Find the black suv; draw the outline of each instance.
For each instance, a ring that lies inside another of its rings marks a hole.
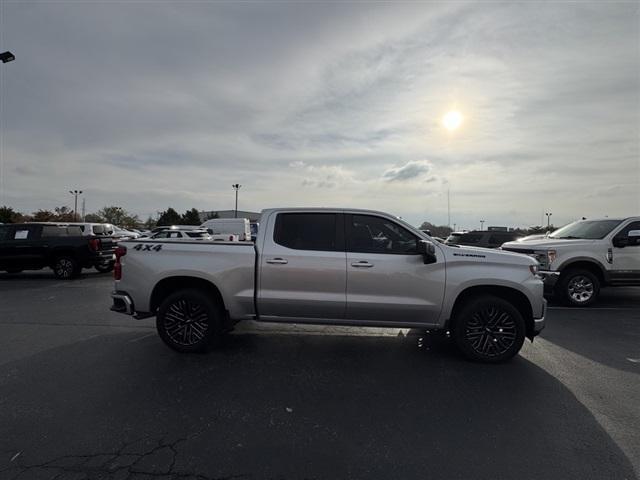
[[[4,270],[10,273],[16,273],[26,270],[35,270],[48,267],[52,268],[56,277],[63,279],[73,278],[80,274],[82,268],[103,267],[107,265],[113,265],[113,254],[115,246],[111,238],[94,236],[83,236],[79,226],[38,223],[29,223],[25,224],[12,224],[0,225],[0,271]]]
[[[460,234],[452,235],[446,240],[446,244],[451,245],[460,245],[473,246],[487,248],[498,248],[504,243],[518,239],[521,235],[515,232],[495,231],[488,230],[490,231],[474,231]]]

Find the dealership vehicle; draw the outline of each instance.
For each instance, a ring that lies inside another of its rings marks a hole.
[[[188,229],[174,228],[169,229],[158,232],[150,237],[152,239],[172,239],[195,240],[211,240],[211,236],[207,230],[202,228],[190,228]]]
[[[628,218],[609,218],[577,221],[555,231],[546,238],[524,242],[510,242],[503,245],[503,250],[529,255],[537,259],[540,264],[540,274],[544,277],[547,291],[556,293],[570,306],[586,306],[595,302],[602,287],[640,285],[640,216]]]
[[[515,232],[500,231],[492,230],[487,230],[485,231],[477,231],[465,232],[459,235],[452,233],[447,240],[448,244],[453,245],[463,245],[486,248],[499,248],[503,243],[515,240],[522,235]]]
[[[252,237],[252,231],[249,219],[243,218],[227,218],[223,219],[213,219],[205,221],[200,227],[207,229],[211,235],[224,237],[226,235],[237,235],[240,241],[250,241]]]
[[[0,226],[0,270],[4,270],[10,273],[15,273],[25,270],[34,270],[50,267],[58,278],[67,279],[75,277],[80,274],[82,268],[90,268],[110,262],[113,258],[114,246],[110,237],[84,236],[78,226],[73,226],[33,223],[25,224],[12,224]]]
[[[430,329],[449,332],[460,350],[471,359],[496,363],[512,357],[519,351],[526,336],[531,339],[544,327],[545,305],[542,280],[537,276],[538,261],[526,256],[505,252],[437,244],[421,232],[396,217],[384,213],[365,210],[303,209],[271,209],[263,211],[257,242],[182,242],[171,240],[133,240],[121,242],[116,250],[115,287],[112,310],[142,317],[155,316],[158,334],[171,348],[184,352],[200,351],[219,341],[222,334],[240,320]]]

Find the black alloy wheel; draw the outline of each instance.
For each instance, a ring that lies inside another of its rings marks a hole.
[[[57,278],[66,280],[71,279],[75,277],[80,273],[80,269],[76,260],[71,257],[66,256],[62,256],[57,258],[54,263],[53,268],[54,273]]]
[[[473,360],[491,363],[495,363],[507,360],[516,355],[521,348],[525,337],[525,327],[523,317],[513,304],[501,298],[492,296],[485,296],[472,299],[457,313],[454,322],[454,338],[458,347],[464,355]]]
[[[205,351],[221,337],[222,311],[210,297],[204,292],[193,289],[186,289],[174,293],[165,299],[158,310],[156,325],[159,335],[166,344],[173,349],[182,352],[198,352]]]

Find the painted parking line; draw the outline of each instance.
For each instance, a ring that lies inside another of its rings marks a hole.
[[[627,358],[628,361],[632,363],[640,363],[640,358]]]
[[[588,310],[592,311],[597,310],[636,310],[640,307],[636,306],[630,306],[628,307],[548,307],[547,310]]]

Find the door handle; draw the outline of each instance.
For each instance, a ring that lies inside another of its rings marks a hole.
[[[361,268],[369,268],[374,266],[374,264],[370,263],[367,261],[357,261],[359,262],[355,262],[351,263],[351,266]]]
[[[275,258],[266,260],[266,263],[271,264],[286,264],[289,262],[285,259],[281,258],[277,257],[279,258]]]

